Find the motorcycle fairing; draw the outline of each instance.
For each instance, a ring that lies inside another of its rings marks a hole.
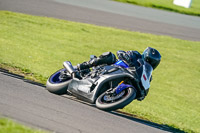
[[[72,79],[71,83],[69,85],[68,89],[71,90],[80,91],[84,93],[89,93],[90,91],[90,89],[94,81],[91,79],[86,79],[80,80],[76,78]]]
[[[69,91],[74,95],[80,99],[81,99],[88,102],[92,103],[92,101],[90,100],[93,94],[92,92],[91,94],[91,87],[94,85],[95,81],[94,79],[88,78],[80,80],[76,78],[73,78],[68,87],[68,91]]]
[[[102,88],[104,93],[107,89],[110,89],[109,86],[107,88],[104,86],[110,82],[111,82],[119,80],[118,84],[125,78],[136,79],[134,78],[139,79],[138,82],[141,82],[142,86],[142,89],[138,84],[137,88],[141,94],[142,97],[146,96],[147,93],[150,86],[150,83],[149,83],[152,71],[153,71],[152,67],[147,63],[145,62],[141,62],[141,67],[135,71],[138,71],[133,73],[127,72],[127,70],[118,65],[105,66],[99,67],[102,68],[97,70],[92,71],[90,76],[89,76],[84,79],[80,80],[75,78],[76,79],[72,79],[72,81],[69,85],[68,90],[81,99],[91,103],[94,103],[98,96],[102,93]],[[124,89],[129,86],[122,85],[123,89]],[[117,92],[118,93],[123,90],[118,89]],[[143,89],[144,87],[144,92]]]
[[[124,61],[120,60],[119,60],[114,64],[116,65],[124,68],[128,68],[129,67]]]
[[[94,78],[88,77],[84,79],[80,80],[75,78],[74,80],[73,78],[69,85],[68,90],[73,94],[77,96],[83,100],[88,101],[86,102],[94,103],[97,98],[100,94],[101,90],[105,84],[106,83],[107,83],[116,79],[127,77],[131,77],[132,79],[132,75],[125,72],[121,69],[117,69],[114,71],[110,71],[108,70],[113,70],[114,67],[117,67],[115,66],[104,66],[104,70],[102,73],[95,77]],[[106,70],[106,74],[105,72]]]
[[[143,72],[141,77],[141,81],[144,88],[146,90],[150,88],[150,80],[153,69],[148,63],[144,62],[143,68]]]

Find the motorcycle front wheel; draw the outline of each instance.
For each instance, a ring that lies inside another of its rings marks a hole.
[[[67,90],[68,86],[72,79],[70,75],[62,74],[67,70],[63,68],[64,69],[61,69],[56,72],[49,77],[46,84],[46,88],[49,92],[60,95],[68,93],[67,92]],[[64,76],[66,77],[63,77]]]
[[[120,109],[121,109],[127,105],[134,100],[136,96],[136,92],[135,88],[130,87],[128,88],[127,88],[118,94],[117,95],[113,95],[107,92],[105,92],[98,97],[96,101],[96,107],[102,110],[109,111]]]

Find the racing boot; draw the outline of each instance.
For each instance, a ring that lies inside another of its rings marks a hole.
[[[92,67],[90,63],[88,62],[84,62],[82,63],[77,65],[78,70],[80,71],[86,69],[90,69],[88,68]]]
[[[91,55],[90,57],[90,61],[81,63],[82,64],[78,64],[77,67],[79,71],[83,70],[88,69],[94,66],[95,65],[91,62],[95,62],[93,61],[96,60],[97,57],[95,55]]]

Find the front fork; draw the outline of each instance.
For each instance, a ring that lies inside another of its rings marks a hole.
[[[131,88],[129,87],[134,88],[132,85],[126,84],[125,85],[124,81],[120,82],[115,88],[113,88],[112,81],[110,83],[110,88],[112,88],[107,91],[109,93],[113,93],[111,94],[117,95],[121,93],[121,92],[127,88]]]
[[[115,93],[118,94],[120,93],[127,88],[135,88],[133,86],[128,84],[124,84],[122,81],[115,89]]]

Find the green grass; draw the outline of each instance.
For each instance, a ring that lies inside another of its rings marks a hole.
[[[45,79],[58,69],[62,67],[62,63],[67,60],[71,60],[73,65],[88,60],[90,54],[96,54],[97,56],[106,51],[110,51],[114,53],[118,50],[136,50],[141,52],[148,46],[158,49],[162,55],[162,59],[161,63],[153,73],[153,79],[149,94],[143,102],[135,101],[122,110],[136,115],[157,123],[170,126],[187,132],[200,132],[200,89],[199,85],[200,81],[200,42],[195,42],[177,39],[166,36],[160,36],[136,32],[132,32],[110,28],[103,27],[49,18],[32,16],[4,11],[0,11],[0,64],[3,64],[7,66],[17,67],[25,73],[33,73],[31,75],[39,79]]]
[[[21,125],[11,120],[4,118],[0,118],[0,133],[48,133],[40,130],[38,130],[32,129]]]
[[[200,16],[200,0],[192,0],[192,3],[190,8],[186,8],[179,6],[173,4],[173,0],[114,0],[117,1],[127,3],[134,4],[142,6],[154,8],[166,10],[180,13],[185,14],[191,15]]]

